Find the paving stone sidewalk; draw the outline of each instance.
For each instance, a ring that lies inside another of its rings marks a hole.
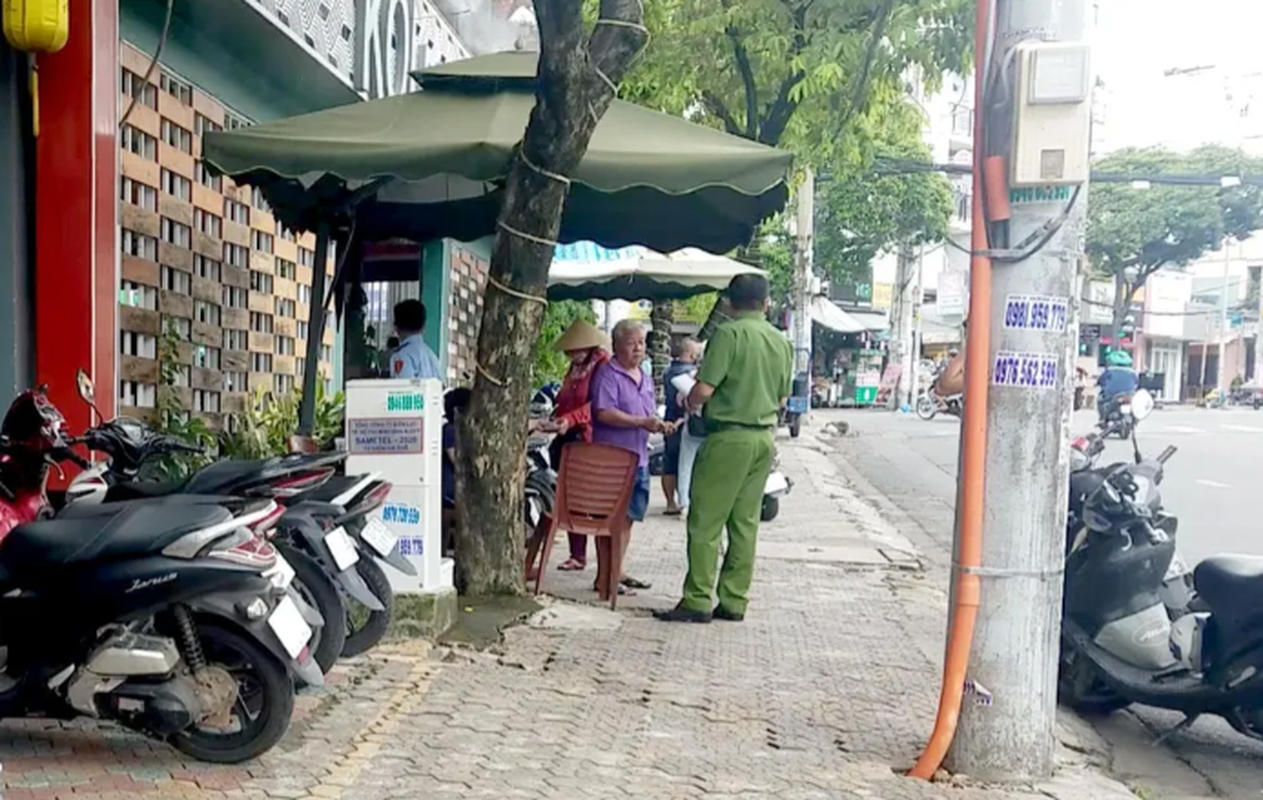
[[[684,569],[684,522],[661,516],[659,504],[635,531],[628,571],[655,584],[610,612],[595,602],[592,569],[575,575],[549,570],[544,589],[558,598],[490,652],[428,650],[422,645],[396,646],[338,670],[330,688],[303,699],[304,715],[278,751],[245,768],[212,768],[184,763],[164,748],[124,734],[21,723],[0,729],[0,756],[9,800],[62,797],[100,799],[138,795],[179,798],[354,798],[358,800],[433,797],[540,798],[800,798],[909,800],[1031,798],[1102,800],[1133,797],[1123,787],[1099,777],[1069,750],[1055,782],[1037,787],[1004,788],[922,783],[901,778],[894,768],[910,766],[932,725],[938,690],[945,600],[935,573],[922,571],[913,548],[872,505],[861,499],[820,442],[806,437],[780,443],[784,469],[797,483],[776,521],[764,526],[749,617],[744,624],[668,625],[652,620],[647,610],[673,604]],[[566,556],[559,541],[553,565]]]

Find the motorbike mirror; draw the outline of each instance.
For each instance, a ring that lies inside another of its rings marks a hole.
[[[1132,417],[1138,421],[1145,419],[1154,410],[1155,402],[1151,394],[1146,389],[1140,389],[1134,393],[1131,402]]]
[[[95,390],[94,383],[90,377],[84,370],[80,369],[77,373],[76,377],[78,392],[82,400],[89,405],[98,418],[104,419],[96,405],[95,400]]]

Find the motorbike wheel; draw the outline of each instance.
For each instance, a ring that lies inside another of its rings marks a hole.
[[[791,438],[798,438],[801,431],[801,416],[795,416],[789,426],[789,430]]]
[[[295,571],[294,587],[304,599],[320,613],[324,620],[324,626],[316,631],[310,646],[314,658],[323,672],[328,673],[333,667],[343,650],[347,634],[346,620],[347,612],[341,594],[332,577],[327,574],[314,559],[288,542],[278,539],[272,542]]]
[[[294,707],[294,686],[286,667],[270,652],[251,638],[228,627],[211,624],[198,624],[198,630],[202,648],[209,664],[223,667],[238,680],[239,696],[233,711],[239,729],[231,733],[193,728],[171,736],[170,742],[176,749],[200,761],[223,764],[236,764],[256,758],[276,745],[288,729]]]
[[[760,520],[763,522],[769,522],[775,519],[779,513],[779,497],[774,496],[764,495],[762,502]]]
[[[1063,646],[1063,653],[1058,674],[1058,698],[1061,703],[1086,716],[1107,716],[1131,705],[1130,701],[1115,693],[1101,682],[1092,671],[1092,668],[1072,656],[1067,659]]]
[[[394,596],[387,576],[374,558],[360,558],[355,568],[370,590],[381,602],[384,607],[383,611],[371,611],[353,602],[347,603],[346,624],[347,635],[340,654],[348,658],[362,654],[374,648],[387,634],[393,614]]]
[[[932,398],[927,394],[923,394],[917,400],[915,411],[919,418],[926,421],[932,420],[936,415],[938,410],[937,405]]]

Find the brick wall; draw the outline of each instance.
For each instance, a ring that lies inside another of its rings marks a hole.
[[[153,413],[158,378],[157,337],[170,324],[178,328],[184,341],[179,351],[183,369],[178,391],[187,408],[218,428],[229,414],[244,409],[249,391],[257,387],[284,394],[301,387],[315,243],[313,234],[296,235],[280,228],[259,193],[205,173],[199,159],[203,132],[250,124],[215,98],[160,67],[144,82],[150,58],[124,42],[120,50],[120,115],[132,108],[120,136],[121,203],[120,382],[119,412],[145,418]],[[330,378],[333,331],[326,328],[319,367],[322,378]],[[332,258],[325,268],[332,275]]]
[[[448,327],[448,373],[449,385],[463,385],[469,383],[475,368],[475,357],[479,325],[481,321],[485,281],[489,264],[488,260],[454,241],[448,248],[449,288],[450,293]]]

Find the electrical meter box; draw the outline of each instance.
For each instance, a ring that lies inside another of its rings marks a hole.
[[[434,380],[348,380],[346,388],[346,474],[377,473],[393,486],[384,504],[372,516],[368,523],[375,531],[372,542],[384,542],[388,550],[397,543],[401,555],[416,567],[418,575],[409,576],[388,566],[384,567],[395,593],[433,592],[453,586],[453,561],[443,558],[441,538],[441,449],[443,414],[441,382]]]
[[[1083,184],[1090,176],[1091,93],[1092,82],[1089,45],[1075,42],[1029,42],[1017,45],[1015,58],[1017,67],[1015,102],[1014,142],[1010,180],[1011,187]]]

